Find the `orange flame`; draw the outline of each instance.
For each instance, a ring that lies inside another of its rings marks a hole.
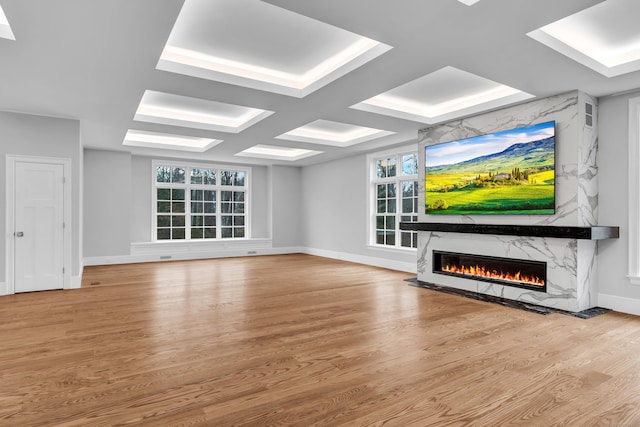
[[[534,276],[524,275],[519,271],[515,273],[505,273],[501,271],[494,270],[490,270],[483,266],[478,265],[472,266],[443,265],[442,267],[442,271],[453,273],[486,278],[522,283],[530,285],[545,286],[544,280]]]

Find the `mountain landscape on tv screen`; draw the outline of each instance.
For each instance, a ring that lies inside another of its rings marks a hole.
[[[538,140],[514,144],[499,152],[480,156],[457,163],[425,167],[425,213],[433,214],[553,214],[555,207],[555,135]]]

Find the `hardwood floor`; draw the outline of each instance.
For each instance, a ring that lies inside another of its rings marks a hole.
[[[640,318],[612,312],[587,320],[556,314],[545,316],[408,286],[409,274],[305,255],[271,256],[85,268],[81,290],[44,292],[0,297],[0,426],[210,425],[215,426],[322,425],[329,426],[640,426]]]

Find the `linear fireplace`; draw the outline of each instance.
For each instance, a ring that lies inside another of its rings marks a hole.
[[[546,262],[496,257],[433,250],[433,273],[484,281],[542,292],[546,292]]]

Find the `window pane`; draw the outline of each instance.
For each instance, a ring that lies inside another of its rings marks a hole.
[[[185,203],[183,202],[174,202],[170,205],[172,205],[172,212],[175,213],[184,213],[185,211]]]
[[[158,188],[157,191],[157,200],[171,200],[171,191],[170,189]]]
[[[221,203],[221,212],[224,213],[231,213],[232,211],[232,204],[230,203]]]
[[[168,228],[158,228],[157,231],[157,240],[165,240],[170,239],[171,235],[170,229]]]
[[[403,199],[402,202],[402,213],[412,213],[413,211],[413,203],[414,199],[412,198],[410,199]]]
[[[241,171],[237,171],[235,174],[235,176],[234,185],[239,186],[244,186],[245,184],[245,173]]]
[[[196,239],[203,238],[203,229],[201,228],[191,228],[191,237],[192,239]]]
[[[234,213],[240,214],[244,213],[244,203],[235,203],[234,206]]]
[[[204,200],[209,201],[216,201],[216,191],[211,191],[207,190],[203,192],[204,194]]]
[[[221,185],[233,185],[233,174],[231,171],[223,170],[221,172]]]
[[[396,157],[392,157],[388,159],[387,174],[388,177],[395,177],[396,175]]]
[[[396,200],[395,198],[393,199],[388,199],[387,204],[387,212],[390,213],[395,213],[396,211]]]
[[[396,185],[395,183],[393,184],[388,184],[387,187],[387,197],[391,198],[392,197],[396,197]]]
[[[156,169],[156,182],[163,182],[167,183],[171,182],[171,168],[166,166],[158,166]]]
[[[194,201],[198,201],[203,200],[204,191],[202,190],[191,190],[191,200]]]
[[[412,237],[410,232],[402,232],[401,235],[401,246],[404,247],[411,247],[412,245]]]
[[[221,201],[232,201],[232,196],[233,192],[229,191],[222,191],[221,194]]]
[[[207,202],[205,202],[204,205],[204,212],[207,213],[216,213],[216,211],[215,207],[216,207],[215,203]]]
[[[172,226],[175,227],[184,227],[185,225],[185,216],[181,215],[176,215],[172,216]]]
[[[173,189],[172,192],[172,200],[185,200],[185,190],[183,189]]]
[[[384,229],[385,217],[383,216],[377,216],[376,219],[376,229]]]
[[[234,230],[234,237],[239,238],[243,238],[244,236],[244,227],[236,227],[232,230]]]
[[[229,227],[233,225],[233,218],[230,216],[222,216],[221,219],[221,225],[224,226]]]
[[[160,227],[166,227],[170,226],[170,216],[166,215],[158,215],[157,218],[157,226]]]
[[[395,245],[395,232],[387,231],[386,234],[386,244],[389,245]]]
[[[194,226],[203,226],[204,224],[204,217],[202,216],[192,216],[191,219],[191,225]]]
[[[406,181],[402,183],[402,193],[403,197],[413,197],[414,193],[414,183],[412,182],[406,182]]]
[[[380,185],[377,185],[377,197],[380,198],[386,198],[386,185],[382,184],[383,185],[378,184]]]
[[[202,213],[203,211],[203,204],[200,202],[192,202],[191,205],[191,212],[194,213]]]
[[[171,210],[171,206],[170,202],[157,202],[157,212],[160,213],[169,213]]]
[[[385,213],[386,211],[386,201],[384,200],[379,200],[377,203],[377,213]]]
[[[234,201],[239,202],[244,202],[244,192],[234,192],[233,195]]]
[[[385,236],[383,231],[377,231],[376,234],[376,243],[379,244],[383,245],[385,240],[384,238]]]
[[[417,154],[409,154],[403,156],[402,165],[402,174],[407,175],[417,174]]]
[[[173,228],[172,231],[172,239],[185,239],[185,229],[183,228]]]
[[[214,216],[205,216],[204,219],[204,225],[210,227],[212,227],[216,225],[216,217]]]
[[[244,226],[245,224],[245,220],[244,216],[234,216],[234,226]]]
[[[215,185],[215,170],[207,169],[191,169],[191,184]]]
[[[377,178],[385,178],[386,176],[386,161],[384,160],[378,160],[376,163],[376,174]]]
[[[221,237],[224,238],[228,238],[232,237],[232,228],[222,228],[221,231]]]
[[[205,228],[204,233],[205,231],[205,238],[215,238],[216,236],[215,228]]]
[[[385,228],[389,230],[394,230],[395,228],[395,216],[387,216],[385,221],[386,225],[386,227]]]
[[[191,172],[190,182],[193,184],[202,184],[203,181],[203,177],[200,170],[198,169],[192,169]],[[193,238],[193,234],[192,232],[192,236]]]
[[[171,182],[176,183],[185,183],[185,172],[184,168],[179,168],[175,167],[177,168],[172,168],[171,172],[172,176]]]

